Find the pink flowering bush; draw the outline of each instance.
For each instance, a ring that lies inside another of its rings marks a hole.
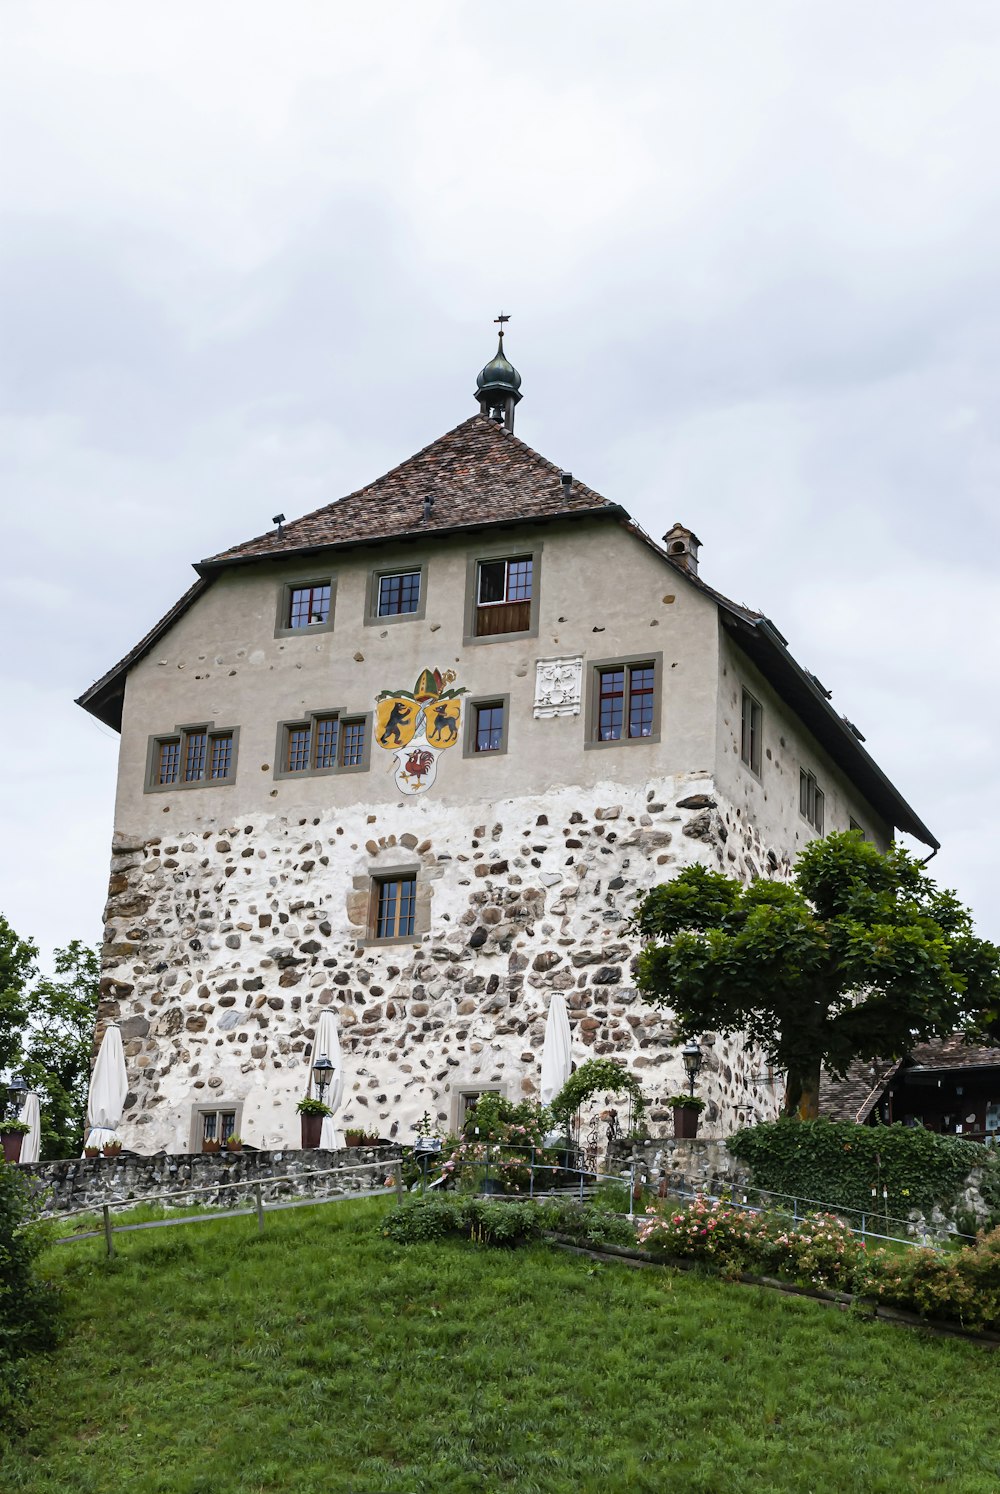
[[[772,1274],[817,1287],[849,1289],[865,1260],[864,1247],[835,1215],[813,1214],[795,1222],[781,1215],[751,1213],[728,1203],[699,1198],[687,1207],[653,1206],[638,1229],[638,1244],[657,1257],[699,1261],[714,1265],[730,1277],[744,1272]]]

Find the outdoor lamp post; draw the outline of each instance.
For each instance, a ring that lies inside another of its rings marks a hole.
[[[682,1049],[682,1060],[688,1080],[690,1094],[693,1098],[696,1079],[703,1065],[703,1055],[699,1045],[693,1041],[689,1041]]]
[[[12,1119],[18,1119],[26,1096],[29,1091],[29,1088],[22,1076],[14,1076],[10,1081],[7,1088]]]
[[[321,1103],[325,1103],[325,1097],[329,1086],[333,1079],[335,1067],[326,1053],[322,1053],[315,1061],[312,1066],[312,1075],[318,1098]]]

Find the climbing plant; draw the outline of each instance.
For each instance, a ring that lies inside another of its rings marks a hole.
[[[577,1068],[551,1103],[552,1113],[558,1121],[568,1123],[587,1099],[598,1093],[628,1093],[632,1103],[633,1122],[639,1121],[645,1112],[647,1102],[638,1080],[624,1065],[613,1059],[594,1058],[586,1061]]]
[[[870,1126],[820,1119],[804,1122],[787,1118],[738,1132],[726,1143],[732,1152],[749,1165],[757,1187],[858,1211],[872,1208],[872,1188],[877,1189],[877,1208],[904,1219],[912,1209],[929,1212],[935,1205],[947,1209],[958,1202],[965,1179],[975,1167],[992,1174],[998,1161],[980,1144],[900,1125]]]

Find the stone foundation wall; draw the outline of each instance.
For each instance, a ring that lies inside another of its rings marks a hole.
[[[652,1140],[637,1146],[625,1142],[615,1143],[610,1147],[606,1166],[609,1173],[628,1175],[634,1161],[636,1176],[647,1178],[651,1186],[657,1186],[665,1176],[669,1187],[717,1194],[725,1187],[737,1187],[749,1183],[749,1168],[731,1154],[723,1140],[709,1139],[677,1140],[671,1137]]]
[[[307,1089],[314,1023],[324,1007],[336,1011],[344,1053],[345,1093],[338,1121],[409,1142],[413,1125],[426,1110],[444,1130],[456,1126],[460,1090],[499,1087],[512,1098],[537,1097],[546,1010],[554,990],[567,996],[575,1060],[611,1054],[630,1064],[652,1102],[653,1128],[671,1124],[661,1101],[685,1082],[669,1016],[647,1005],[631,983],[630,964],[638,945],[626,925],[638,894],[696,861],[739,875],[787,875],[790,863],[715,795],[709,775],[699,772],[628,787],[610,783],[593,790],[568,789],[472,808],[428,795],[389,807],[363,805],[298,819],[260,814],[236,824],[192,830],[165,821],[163,835],[140,841],[116,835],[108,907],[98,1041],[108,1020],[120,1019],[129,1072],[129,1093],[121,1133],[127,1147],[145,1153],[188,1149],[192,1105],[239,1101],[243,1138],[264,1149],[288,1146],[299,1135],[294,1103]],[[707,1036],[700,1091],[708,1101],[701,1129],[716,1135],[776,1114],[776,1097],[760,1059],[739,1041]],[[368,943],[369,879],[388,869],[413,869],[428,931],[407,944]]]
[[[123,1153],[116,1158],[76,1159],[25,1165],[19,1169],[43,1203],[43,1216],[110,1203],[137,1202],[162,1193],[170,1193],[167,1205],[240,1207],[254,1201],[254,1184],[261,1183],[264,1202],[295,1197],[323,1197],[378,1188],[394,1175],[401,1149],[394,1147],[342,1149],[338,1151],[302,1150],[181,1155],[134,1156]],[[340,1166],[356,1169],[333,1178],[313,1175]],[[218,1189],[215,1193],[195,1194],[191,1189]]]

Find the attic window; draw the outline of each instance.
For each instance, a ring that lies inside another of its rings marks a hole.
[[[296,629],[325,624],[329,618],[331,594],[329,582],[305,587],[294,587],[290,589],[290,601],[288,627]]]
[[[479,637],[525,632],[530,627],[533,590],[533,559],[530,555],[506,559],[479,561],[477,580],[475,634]]]
[[[280,587],[275,632],[277,636],[299,636],[306,632],[326,631],[332,628],[335,599],[335,585],[333,579],[328,575],[324,577],[298,579],[285,583]]]

